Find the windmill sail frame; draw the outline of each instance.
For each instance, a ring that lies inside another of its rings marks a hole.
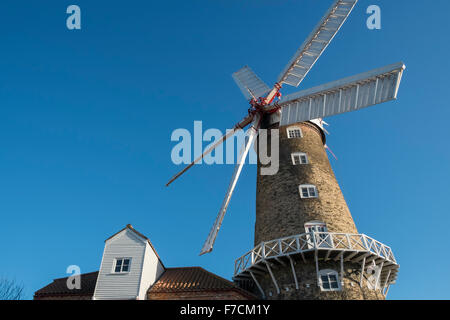
[[[278,78],[278,83],[283,84],[287,84],[296,87],[301,83],[339,31],[351,13],[358,0],[336,0],[332,5],[313,31],[304,42],[297,51],[294,56],[286,66]]]
[[[268,85],[261,80],[252,70],[250,67],[246,66],[234,73],[232,76],[234,80],[247,100],[249,101],[261,97],[267,93],[271,90]]]
[[[403,72],[406,69],[404,63],[397,63],[388,66],[350,77],[346,78],[286,96],[280,101],[281,114],[280,126],[284,126],[314,119],[327,117],[348,112],[359,110],[364,108],[396,99]]]
[[[357,110],[381,103],[396,99],[405,65],[401,62],[354,76],[346,78],[286,96],[278,103],[273,104],[274,99],[282,97],[280,91],[284,84],[297,87],[303,80],[334,38],[345,22],[359,0],[335,0],[324,16],[312,32],[300,47],[280,75],[272,90],[247,66],[234,73],[233,78],[244,95],[250,101],[250,108],[246,117],[234,127],[233,131],[223,136],[211,146],[200,156],[173,177],[165,186],[169,185],[234,134],[236,130],[242,129],[252,123],[248,133],[226,194],[218,215],[199,255],[211,252],[247,156],[252,142],[257,137],[261,120],[264,115],[275,115],[269,119],[279,119],[278,109],[281,109],[280,126],[284,126]]]

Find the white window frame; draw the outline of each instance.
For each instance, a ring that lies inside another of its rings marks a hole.
[[[291,126],[293,127],[290,127],[286,129],[287,131],[287,135],[288,139],[304,138],[303,137],[303,133],[300,127],[296,126]],[[298,130],[300,133],[300,137],[292,136],[291,137],[290,131],[295,131],[293,130]]]
[[[306,233],[307,232],[328,232],[328,229],[326,223],[321,221],[309,221],[311,222],[306,222],[304,225]]]
[[[297,153],[292,153],[291,156],[292,161],[293,165],[302,165],[309,164],[309,160],[307,154],[302,152],[295,152]],[[299,157],[300,162],[297,164],[295,160],[295,157]],[[303,162],[302,159],[303,155],[305,158],[306,162]]]
[[[315,232],[316,242],[320,248],[333,248],[333,243],[332,239],[328,233],[328,229],[326,223],[321,221],[312,221],[304,223],[305,232],[308,233],[307,237],[308,247],[310,248],[314,248],[314,242],[309,234],[313,233]]]
[[[114,259],[114,261],[112,269],[112,273],[117,274],[125,274],[129,273],[131,269],[132,259],[131,257],[118,257]],[[128,271],[123,271],[123,265],[124,260],[129,260],[128,269]],[[121,264],[120,271],[116,271],[116,267],[118,263],[118,261],[122,261]]]
[[[340,291],[342,290],[340,278],[338,272],[334,270],[329,269],[319,270],[319,284],[322,292],[323,291]],[[334,276],[336,280],[337,288],[332,288],[331,286],[332,282],[330,278],[330,276]],[[324,285],[322,277],[327,277],[330,288],[324,288],[323,283]]]
[[[314,199],[319,197],[317,187],[313,185],[300,185],[299,188],[300,197],[303,199]],[[308,196],[304,196],[303,193],[303,189],[306,188],[308,189]],[[311,188],[314,188],[314,196],[311,196]]]

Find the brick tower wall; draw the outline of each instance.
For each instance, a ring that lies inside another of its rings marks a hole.
[[[260,176],[260,163],[258,167],[256,204],[255,246],[264,241],[305,233],[304,223],[316,220],[326,222],[329,232],[357,233],[356,227],[328,159],[324,145],[321,129],[309,122],[292,125],[300,127],[303,134],[303,138],[288,139],[286,127],[280,128],[280,156],[279,172],[272,176]],[[317,187],[319,197],[315,199],[301,199],[298,187],[303,184],[311,184]],[[309,164],[296,166],[292,164],[291,154],[297,152],[307,153]]]
[[[308,259],[307,263],[303,262],[302,259],[295,259],[295,268],[299,286],[297,291],[292,272],[289,267],[287,268],[280,266],[273,269],[273,273],[281,292],[278,295],[271,277],[268,275],[257,278],[264,290],[266,300],[384,300],[385,298],[379,291],[371,290],[365,285],[366,279],[361,287],[359,284],[361,266],[350,263],[345,263],[344,272],[343,290],[326,292],[321,290],[317,283],[317,276],[313,260]],[[333,269],[340,273],[340,262],[328,261],[329,262],[319,261],[319,265],[320,269]],[[363,276],[367,279],[367,273]]]
[[[343,195],[334,174],[324,147],[325,139],[322,130],[313,123],[307,122],[289,126],[301,127],[303,138],[288,139],[286,127],[280,128],[280,161],[278,173],[272,176],[263,176],[259,174],[262,165],[258,164],[256,205],[255,246],[264,241],[269,241],[284,237],[305,233],[304,224],[311,221],[320,221],[326,223],[329,232],[357,234],[358,232]],[[295,261],[295,271],[298,279],[299,289],[296,289],[291,267],[287,264],[273,264],[273,272],[280,290],[279,294],[269,273],[256,276],[265,294],[265,299],[310,299],[319,300],[323,299],[368,300],[384,299],[383,295],[378,291],[369,290],[365,285],[360,286],[361,269],[359,265],[348,262],[344,262],[343,281],[342,291],[323,292],[318,285],[314,253],[304,260],[296,256],[292,257]],[[316,185],[318,193],[318,198],[310,199],[302,199],[299,190],[299,186],[304,184]],[[318,262],[319,270],[330,269],[337,271],[341,275],[341,261],[325,260],[319,257]],[[296,152],[302,152],[307,154],[309,163],[304,165],[293,165],[291,155]],[[263,127],[273,129],[278,128],[278,124],[268,126],[263,123]],[[365,273],[364,279],[368,278]]]

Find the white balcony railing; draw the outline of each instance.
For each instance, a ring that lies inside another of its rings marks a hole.
[[[298,254],[311,251],[320,250],[345,251],[360,253],[368,253],[376,256],[394,264],[397,264],[391,248],[363,234],[327,233],[329,232],[312,232],[278,239],[266,242],[263,242],[247,253],[235,261],[235,266],[234,275],[236,276],[250,268],[261,261],[268,259]]]

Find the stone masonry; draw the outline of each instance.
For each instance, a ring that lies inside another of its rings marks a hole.
[[[371,290],[365,285],[361,286],[359,285],[361,266],[345,262],[343,290],[325,292],[321,290],[317,283],[317,277],[315,268],[314,259],[307,259],[306,263],[300,259],[295,259],[295,265],[296,273],[299,284],[298,291],[295,286],[293,276],[290,267],[286,268],[280,266],[272,269],[274,276],[277,280],[280,291],[278,295],[270,276],[258,277],[261,285],[265,290],[266,299],[271,300],[385,300],[380,291]],[[319,261],[319,269],[334,269],[340,273],[340,267],[339,262],[329,262]],[[367,279],[367,273],[364,276],[364,283]]]
[[[321,130],[315,125],[309,122],[292,125],[300,127],[304,138],[288,139],[286,127],[280,128],[280,165],[279,172],[272,176],[265,176],[257,175],[256,216],[255,233],[255,246],[262,242],[306,232],[303,225],[307,222],[317,220],[326,222],[329,232],[357,233],[356,227],[328,159],[324,145],[324,140]],[[319,197],[315,199],[301,199],[299,189],[301,184],[311,184],[317,187]],[[291,158],[291,154],[297,152],[304,152],[308,155],[309,164],[293,166]]]
[[[255,246],[264,241],[269,241],[284,237],[305,233],[304,223],[315,221],[325,222],[329,232],[357,234],[357,229],[330,164],[324,145],[326,140],[323,131],[317,126],[310,122],[302,122],[288,127],[300,127],[302,132],[302,138],[287,139],[287,127],[280,127],[280,161],[279,172],[272,176],[259,175],[261,164],[258,165],[256,205]],[[276,289],[269,273],[259,274],[257,278],[265,294],[265,299],[312,299],[317,300],[328,299],[363,300],[385,299],[381,293],[359,285],[361,266],[345,262],[342,283],[342,290],[329,292],[322,291],[318,285],[314,254],[303,258],[295,257],[295,268],[299,284],[299,289],[295,288],[294,280],[291,268],[288,263],[284,266],[280,264],[273,265],[272,271],[280,289],[280,294]],[[318,198],[310,199],[301,199],[299,185],[308,184],[317,186]],[[340,261],[326,261],[320,256],[318,260],[319,270],[330,269],[337,271],[341,277],[341,271]],[[293,165],[291,155],[296,152],[307,153],[309,164]],[[269,129],[278,129],[278,122],[274,125],[265,127]],[[364,275],[365,280],[369,275]]]

